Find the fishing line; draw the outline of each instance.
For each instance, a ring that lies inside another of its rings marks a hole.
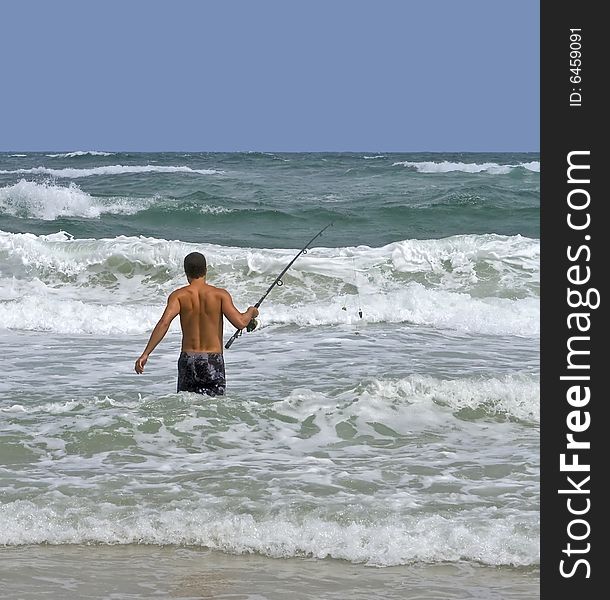
[[[364,318],[363,317],[363,312],[361,306],[362,306],[357,277],[357,271],[356,267],[355,256],[352,257],[353,262],[354,278],[355,285],[358,299],[358,314],[360,319]]]

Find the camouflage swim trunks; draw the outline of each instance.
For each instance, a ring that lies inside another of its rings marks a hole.
[[[178,377],[177,392],[186,391],[209,395],[211,396],[224,395],[225,391],[225,371],[223,353],[193,352],[186,352],[182,351],[178,360]]]

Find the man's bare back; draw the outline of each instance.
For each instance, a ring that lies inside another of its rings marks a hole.
[[[223,344],[223,303],[229,307],[233,304],[227,291],[207,284],[204,279],[195,279],[188,285],[173,292],[171,300],[179,303],[179,311],[182,334],[182,350],[188,352],[222,352]],[[236,328],[243,328],[240,312],[237,318],[234,314],[233,318],[237,323]],[[237,312],[233,305],[233,310]]]
[[[153,330],[146,348],[135,364],[136,373],[141,374],[150,354],[166,334],[173,319],[179,315],[182,332],[182,354],[196,353],[223,354],[223,315],[238,329],[244,329],[258,313],[258,309],[251,306],[243,313],[237,310],[228,291],[208,284],[205,277],[207,267],[204,256],[196,252],[185,257],[185,270],[189,284],[172,292],[169,297],[164,313]]]

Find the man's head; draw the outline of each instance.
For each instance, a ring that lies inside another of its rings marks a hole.
[[[184,262],[184,269],[188,280],[190,280],[205,277],[207,270],[207,266],[205,256],[198,252],[192,252],[185,257]]]

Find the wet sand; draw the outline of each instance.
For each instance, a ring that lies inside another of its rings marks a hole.
[[[70,545],[56,546],[35,546],[7,547],[0,549],[0,598],[14,600],[55,599],[70,600],[105,599],[109,600],[163,598],[233,600],[378,599],[415,600],[467,599],[496,600],[531,600],[539,597],[539,571],[535,568],[492,567],[461,563],[427,565],[422,563],[393,567],[379,568],[330,559],[273,559],[255,555],[234,556],[197,548],[126,545],[122,546]]]

